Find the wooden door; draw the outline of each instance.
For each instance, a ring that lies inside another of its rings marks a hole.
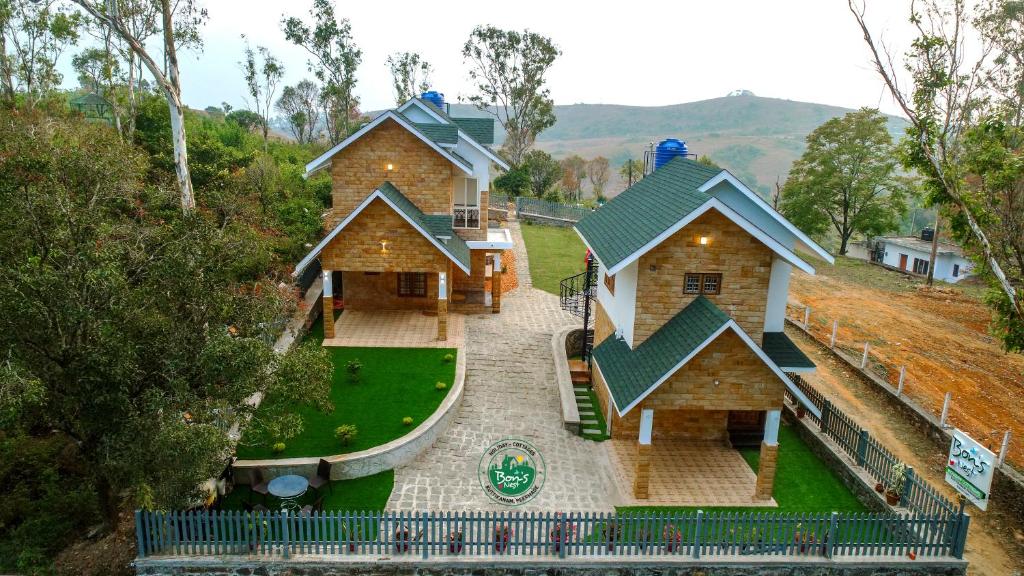
[[[899,267],[902,270],[907,270],[908,259],[908,255],[906,254],[900,254]]]

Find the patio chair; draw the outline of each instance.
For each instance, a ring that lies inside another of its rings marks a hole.
[[[330,480],[331,472],[331,464],[327,461],[320,458],[315,475],[309,479],[309,486],[319,492],[319,490],[322,486],[327,485],[332,494],[333,492],[333,486]]]
[[[251,473],[250,494],[250,499],[253,492],[261,495],[264,501],[269,493],[269,482],[265,480],[263,470],[259,468],[254,468]]]
[[[300,511],[300,515],[304,516],[308,516],[314,512],[322,512],[323,508],[323,504],[324,496],[320,495],[317,499],[312,505],[307,505],[303,507]]]

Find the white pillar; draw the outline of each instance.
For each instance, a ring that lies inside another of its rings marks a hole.
[[[1011,431],[1007,430],[1004,435],[1001,447],[998,458],[998,464],[1001,465],[1005,462],[1007,454],[1011,436]]]
[[[607,434],[610,438],[612,434],[612,428],[614,409],[613,407],[614,405],[610,397],[610,392],[609,397],[608,404],[606,420],[606,428]]]
[[[775,446],[778,444],[778,434],[781,417],[781,410],[768,410],[766,414],[766,418],[763,442],[768,445]]]
[[[897,396],[901,396],[903,392],[905,382],[906,370],[906,366],[902,365],[900,369],[897,392]]]
[[[942,410],[940,420],[940,426],[943,428],[946,428],[948,415],[951,402],[951,392],[947,392],[945,396]]]
[[[869,342],[865,342],[863,354],[860,367],[862,369],[866,368],[868,362],[870,345]]]
[[[654,409],[642,409],[641,414],[639,436],[638,440],[641,445],[650,445],[652,436],[654,412]]]
[[[447,300],[447,291],[446,272],[438,272],[438,300]]]
[[[322,270],[323,286],[323,297],[333,297],[332,276],[332,271],[328,270]]]

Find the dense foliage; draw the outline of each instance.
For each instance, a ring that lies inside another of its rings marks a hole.
[[[330,363],[320,347],[301,347],[281,356],[270,348],[293,305],[295,293],[284,280],[303,244],[316,237],[329,183],[303,180],[301,167],[315,152],[293,144],[272,142],[265,154],[260,139],[232,122],[191,112],[188,116],[198,209],[185,215],[178,204],[165,101],[148,95],[140,105],[135,144],[124,142],[108,124],[21,110],[0,113],[0,461],[0,481],[18,488],[0,512],[0,571],[44,569],[53,555],[87,527],[113,523],[125,506],[182,507],[196,503],[201,482],[220,473],[233,448],[229,430],[251,416],[250,396],[269,389],[275,400],[252,425],[253,430],[284,439],[301,431],[300,407],[329,408]]]

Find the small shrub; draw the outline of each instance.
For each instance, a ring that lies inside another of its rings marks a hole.
[[[402,419],[402,423],[406,426],[411,426],[413,423],[413,418],[409,416],[407,416]]]
[[[279,453],[283,452],[286,448],[286,446],[284,442],[278,442],[273,444],[272,449],[273,453]]]
[[[358,382],[360,379],[360,375],[363,365],[358,359],[354,359],[346,362],[346,370],[348,377],[351,382]]]
[[[435,384],[435,388],[440,391],[447,389],[447,384],[444,382],[440,382],[440,381]]]
[[[345,424],[338,426],[335,430],[335,435],[337,439],[342,446],[348,446],[356,437],[358,433],[357,427],[352,424]]]
[[[454,361],[454,355],[451,353],[447,353],[443,358],[444,362],[446,363],[450,363]]]

